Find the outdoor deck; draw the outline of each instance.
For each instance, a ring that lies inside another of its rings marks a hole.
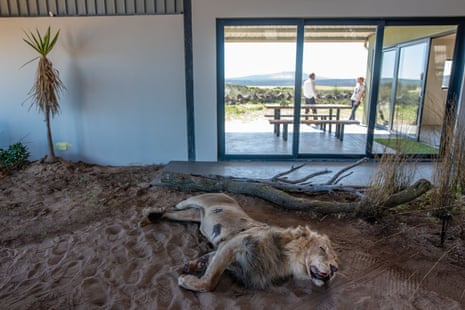
[[[226,147],[226,154],[231,155],[288,155],[292,154],[293,141],[292,140],[292,125],[289,129],[288,140],[284,141],[281,136],[278,137],[273,134],[273,127],[266,120],[260,121],[256,120],[254,123],[234,122],[227,122],[226,127],[225,141]],[[344,132],[344,140],[342,141],[336,137],[334,127],[332,131],[322,131],[319,126],[305,125],[301,125],[299,154],[305,154],[324,155],[329,154],[334,155],[365,155],[367,127],[363,125],[346,125]],[[391,134],[385,130],[375,130],[374,134],[376,138],[388,138]],[[382,153],[386,151],[383,145],[374,142],[372,153]],[[439,136],[434,139],[439,144]],[[387,148],[387,152],[391,151]]]
[[[287,155],[292,154],[293,143],[292,138],[293,132],[291,127],[289,131],[288,140],[284,141],[281,136],[274,135],[272,126],[268,124],[256,124],[252,127],[230,123],[226,135],[226,154],[247,154],[256,155],[260,154],[271,155]],[[366,127],[359,125],[345,125],[344,140],[342,141],[336,137],[334,131],[323,131],[317,126],[301,125],[299,154],[329,154],[348,155],[365,154]],[[373,151],[382,152],[384,146],[375,143]],[[379,131],[376,136],[388,137],[389,133],[385,131]]]

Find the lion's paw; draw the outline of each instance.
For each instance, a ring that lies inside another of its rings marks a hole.
[[[201,279],[195,276],[191,275],[182,275],[178,277],[178,285],[186,289],[194,291],[203,292],[207,292],[211,290],[209,286],[204,283]]]
[[[161,218],[165,212],[165,208],[155,207],[150,207],[152,208],[147,208],[143,209],[142,213],[144,218],[140,223],[141,228],[142,227],[155,222]]]
[[[165,209],[161,207],[150,207],[148,208],[144,208],[142,212],[143,216],[147,217],[152,214],[156,214],[163,215],[165,211]]]
[[[204,272],[207,268],[209,263],[210,257],[211,256],[207,254],[199,258],[185,263],[183,268],[183,272],[186,273],[193,273]]]

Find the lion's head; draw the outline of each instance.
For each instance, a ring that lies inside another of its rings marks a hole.
[[[327,236],[318,235],[315,245],[308,249],[305,258],[305,262],[307,274],[311,279],[313,283],[317,286],[321,286],[330,282],[334,278],[336,273],[338,269],[337,258],[332,248],[330,240]]]
[[[304,279],[310,279],[315,285],[319,287],[329,283],[334,278],[338,268],[337,257],[332,247],[331,242],[326,235],[319,234],[306,227],[299,226],[296,230],[297,235],[293,246],[296,251],[296,260],[297,265],[294,266],[294,274],[297,278]]]

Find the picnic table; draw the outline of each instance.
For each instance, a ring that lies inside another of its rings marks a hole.
[[[328,130],[331,134],[332,129],[332,125],[335,125],[335,136],[342,141],[344,134],[344,125],[353,124],[360,124],[360,122],[355,120],[341,119],[341,110],[346,109],[351,109],[351,105],[339,104],[317,104],[313,105],[303,104],[300,107],[301,111],[300,116],[300,124],[310,124],[319,125],[321,129],[325,131],[328,125]],[[284,140],[287,140],[288,130],[288,125],[292,125],[294,122],[294,105],[288,105],[270,104],[264,106],[268,109],[273,110],[273,114],[266,114],[265,117],[270,117],[269,122],[274,125],[274,132],[278,137],[280,134],[280,126],[283,126],[283,131],[282,136]],[[313,110],[316,110],[317,114],[313,114]]]

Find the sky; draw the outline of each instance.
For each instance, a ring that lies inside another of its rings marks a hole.
[[[295,71],[295,66],[296,44],[288,43],[225,43],[225,78],[241,77],[250,75],[274,73],[288,71]],[[303,73],[309,73],[314,72],[316,77],[337,78],[353,78],[366,75],[368,51],[363,45],[363,43],[353,42],[348,43],[304,43]]]

